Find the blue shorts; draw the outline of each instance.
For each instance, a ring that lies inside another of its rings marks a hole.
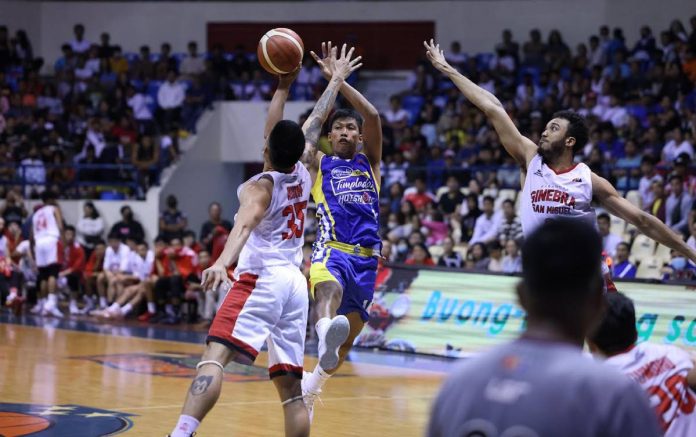
[[[362,319],[365,323],[369,318],[368,309],[373,299],[378,263],[377,258],[348,254],[334,248],[329,248],[313,254],[310,276],[311,290],[313,295],[315,285],[327,281],[335,281],[342,287],[343,291],[341,303],[337,311],[340,316],[353,312],[359,312]]]

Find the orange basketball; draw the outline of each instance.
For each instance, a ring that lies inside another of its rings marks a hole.
[[[7,412],[0,412],[0,434],[4,437],[18,437],[27,435],[47,429],[50,425],[50,423],[47,419],[37,416],[19,413]]]
[[[303,42],[299,35],[290,29],[286,28],[276,28],[270,30],[263,35],[259,42],[257,49],[257,56],[260,64],[266,71],[274,75],[285,74],[292,72],[299,68],[303,58],[304,50]]]

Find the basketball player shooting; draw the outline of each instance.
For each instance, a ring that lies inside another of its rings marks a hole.
[[[500,102],[494,95],[478,86],[461,74],[447,62],[440,47],[432,40],[424,43],[427,57],[435,68],[447,76],[468,100],[484,113],[495,129],[503,146],[521,167],[524,177],[520,216],[524,234],[528,235],[545,221],[560,218],[578,219],[596,227],[596,216],[591,204],[593,197],[609,212],[636,226],[641,232],[654,240],[679,252],[696,263],[696,253],[680,237],[657,218],[641,210],[623,198],[607,180],[594,174],[585,163],[574,164],[574,155],[584,147],[588,139],[588,129],[584,119],[572,111],[559,111],[547,124],[537,145],[520,133]]]
[[[319,319],[316,324],[319,362],[312,373],[306,373],[302,381],[302,388],[311,421],[314,402],[323,385],[342,363],[369,317],[367,310],[373,299],[381,241],[379,233],[379,188],[382,147],[382,131],[379,113],[367,99],[347,83],[343,83],[339,91],[357,111],[342,109],[335,111],[330,120],[328,137],[334,156],[327,156],[315,147],[306,150],[303,161],[310,170],[314,181],[312,195],[317,205],[318,230],[310,270],[310,280]],[[329,55],[334,49],[330,43],[322,43],[323,59],[311,52],[326,78],[335,74],[336,66]]]
[[[235,281],[213,321],[207,339],[207,346],[187,395],[181,415],[171,437],[189,437],[194,433],[205,416],[213,407],[220,394],[225,366],[231,361],[246,365],[252,365],[265,342],[268,346],[269,374],[279,394],[284,413],[286,436],[308,436],[310,424],[307,410],[302,400],[301,380],[308,306],[307,282],[299,268],[303,259],[304,232],[303,223],[311,190],[311,177],[306,168],[298,163],[306,148],[316,147],[321,127],[334,103],[341,85],[351,72],[360,67],[359,58],[351,60],[352,50],[347,54],[344,48],[339,58],[335,50],[331,52],[332,78],[302,129],[292,121],[280,120],[292,77],[283,78],[272,101],[266,128],[263,172],[241,185],[238,191],[240,206],[234,225],[222,253],[215,263],[202,274],[203,290],[215,290],[222,282],[228,282],[227,268],[236,262]]]

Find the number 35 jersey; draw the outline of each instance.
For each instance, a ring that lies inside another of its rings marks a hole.
[[[653,344],[645,342],[637,345],[628,351],[608,358],[606,362],[639,383],[649,396],[651,405],[655,409],[666,437],[689,436],[696,436],[696,394],[690,389],[686,378],[688,373],[695,366],[688,353],[674,346]]]
[[[238,188],[238,197],[247,183],[265,178],[273,179],[273,189],[271,202],[262,220],[252,232],[240,254],[236,270],[237,274],[247,271],[257,271],[265,267],[278,266],[294,266],[299,268],[303,261],[304,229],[304,223],[311,187],[311,178],[309,173],[303,165],[298,162],[291,173],[282,173],[274,171],[264,172],[254,176]]]

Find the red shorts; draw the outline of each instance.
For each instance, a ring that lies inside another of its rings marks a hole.
[[[303,369],[304,347],[308,310],[308,291],[306,279],[296,267],[284,267],[269,267],[257,272],[245,272],[239,274],[239,279],[233,283],[215,317],[208,333],[207,342],[218,342],[238,352],[253,362],[264,344],[268,345],[270,378],[291,373],[301,379]]]

